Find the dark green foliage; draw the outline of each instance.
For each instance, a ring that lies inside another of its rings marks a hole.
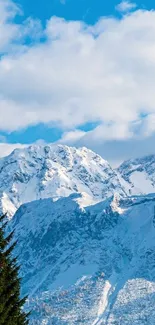
[[[13,242],[13,237],[14,233],[12,231],[6,238],[5,231],[7,224],[6,216],[2,216],[0,219],[0,325],[28,325],[28,315],[23,312],[22,308],[25,302],[26,298],[20,300],[20,280],[18,276],[19,268],[17,264],[17,259],[12,256],[12,253],[16,245],[16,242]]]

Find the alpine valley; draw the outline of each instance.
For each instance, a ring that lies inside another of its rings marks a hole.
[[[30,324],[59,325],[154,325],[155,321],[155,163],[155,155],[124,162],[118,169],[113,169],[107,161],[87,148],[78,149],[61,145],[36,145],[21,149],[17,149],[8,156],[0,159],[0,207],[1,213],[7,212],[9,219],[9,229],[14,229],[18,244],[16,250],[21,265],[22,295],[28,295],[26,310],[32,310]]]

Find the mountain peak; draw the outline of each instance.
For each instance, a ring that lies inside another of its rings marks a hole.
[[[130,189],[129,193],[134,195],[135,194],[145,194],[154,193],[155,191],[155,155],[150,155],[139,158],[128,160],[122,163],[120,167],[118,168],[118,172],[125,181],[130,187]]]
[[[92,204],[100,201],[109,196],[113,195],[115,191],[119,192],[123,194],[124,190],[120,183],[117,173],[112,169],[108,162],[92,151],[84,147],[79,149],[59,144],[57,145],[50,144],[48,145],[34,145],[21,149],[16,149],[8,156],[0,160],[0,195],[4,198],[1,202],[2,211],[12,215],[12,211],[15,211],[21,204],[42,198],[52,198],[55,200],[62,197],[66,197],[73,193],[85,193],[84,197],[87,205],[88,201]]]

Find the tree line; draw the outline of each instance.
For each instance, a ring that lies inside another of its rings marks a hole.
[[[6,215],[0,216],[0,325],[29,325],[29,314],[25,313],[23,308],[27,297],[21,298],[20,286],[21,288],[21,279],[19,275],[20,266],[18,264],[17,257],[14,257],[13,251],[16,246],[17,242],[13,240],[14,235],[14,231],[6,235],[6,230],[8,223]]]

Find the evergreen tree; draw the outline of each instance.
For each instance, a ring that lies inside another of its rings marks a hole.
[[[22,299],[20,297],[20,280],[21,280],[18,276],[19,268],[20,268],[17,264],[17,258],[13,257],[12,253],[17,243],[18,242],[13,242],[13,238],[14,232],[12,232],[7,236],[5,236],[5,231],[7,224],[6,216],[2,216],[0,219],[0,325],[28,325],[28,314],[24,313],[22,309],[25,302],[26,298]]]

